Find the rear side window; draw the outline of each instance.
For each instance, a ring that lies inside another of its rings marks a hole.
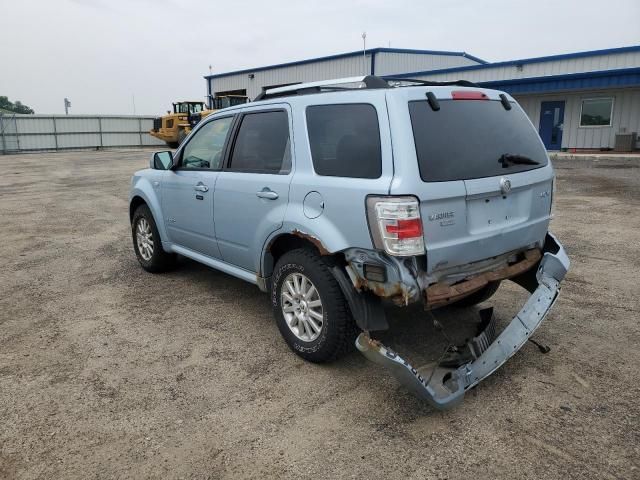
[[[306,111],[308,133],[314,169],[317,174],[325,176],[330,176],[364,178],[380,178],[382,166],[379,126],[376,109],[372,105],[366,104],[338,104],[333,105],[309,106]]]
[[[229,169],[230,171],[278,174],[287,174],[291,168],[288,116],[285,111],[268,111],[243,115],[234,146]]]
[[[440,110],[434,112],[425,101],[409,101],[409,109],[420,173],[422,180],[427,182],[461,180],[494,176],[516,173],[542,167],[547,164],[547,155],[537,133],[532,127],[525,113],[519,108],[505,109],[499,101],[488,101],[440,100]]]

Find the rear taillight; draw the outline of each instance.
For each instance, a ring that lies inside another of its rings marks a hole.
[[[367,198],[367,214],[373,241],[376,248],[384,249],[388,254],[396,256],[410,256],[421,255],[425,253],[422,226],[420,215],[419,204],[417,198],[409,196],[401,197],[384,197],[372,196]]]

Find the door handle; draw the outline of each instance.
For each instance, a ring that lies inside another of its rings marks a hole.
[[[279,198],[279,195],[275,192],[271,190],[267,187],[266,186],[263,190],[256,192],[256,196],[260,198],[268,199],[273,200]]]
[[[207,186],[203,184],[197,184],[194,188],[195,191],[203,192],[207,192],[209,190],[208,186]]]

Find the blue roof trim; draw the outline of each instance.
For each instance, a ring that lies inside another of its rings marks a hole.
[[[513,94],[552,92],[566,90],[580,90],[598,88],[640,86],[640,67],[636,68],[620,69],[560,75],[482,82],[477,83],[483,87],[494,88]]]
[[[627,53],[640,51],[640,45],[632,46],[590,51],[531,58],[490,63],[486,63],[482,65],[475,65],[417,72],[401,73],[392,76],[398,78],[409,78],[417,76],[458,72],[463,72],[496,67],[521,65],[551,61],[588,57],[601,55]]]
[[[249,68],[212,75],[207,75],[203,78],[210,79],[245,73],[253,73],[271,69],[288,67],[317,62],[321,62],[363,55],[363,50],[356,51],[308,59],[253,68]],[[486,61],[465,52],[439,51],[433,50],[399,49],[401,48],[374,48],[365,50],[366,54],[389,53],[400,53],[423,54],[451,56],[461,56],[483,64],[489,64]]]

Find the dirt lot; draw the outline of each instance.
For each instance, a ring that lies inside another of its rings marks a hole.
[[[132,251],[127,212],[127,193],[131,173],[147,164],[148,151],[110,151],[0,156],[0,260],[0,478],[370,478],[640,478],[640,294],[640,161],[556,161],[559,180],[556,214],[552,227],[568,250],[573,263],[558,304],[534,337],[553,348],[546,356],[528,344],[499,371],[467,395],[462,407],[442,413],[415,399],[385,373],[356,353],[332,365],[320,366],[306,363],[289,351],[272,320],[268,297],[252,286],[184,259],[173,273],[152,276],[139,268]],[[393,326],[386,339],[411,359],[435,360],[444,344],[420,309],[390,311]],[[503,322],[516,312],[525,297],[516,287],[505,284],[491,301]],[[448,311],[438,313],[446,323],[472,319],[476,310]]]

